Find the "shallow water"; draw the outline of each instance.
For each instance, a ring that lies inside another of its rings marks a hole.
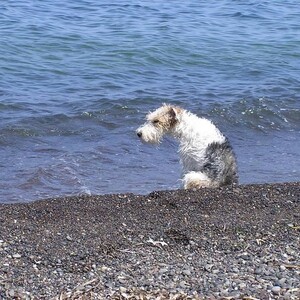
[[[252,1],[248,2],[220,1],[217,6],[213,3],[147,1],[132,2],[80,1],[28,1],[9,1],[0,5],[0,186],[0,202],[12,202],[29,201],[41,198],[82,193],[95,194],[126,192],[147,193],[153,190],[180,188],[180,171],[176,142],[169,138],[158,147],[141,144],[135,135],[135,130],[144,120],[145,114],[165,102],[174,103],[213,120],[229,138],[238,156],[240,183],[298,181],[300,177],[299,143],[300,121],[300,7],[297,1]]]

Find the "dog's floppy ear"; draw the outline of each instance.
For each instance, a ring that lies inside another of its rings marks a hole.
[[[171,106],[169,108],[168,114],[169,112],[170,117],[174,119],[177,119],[177,113],[175,108]]]
[[[171,121],[171,122],[174,126],[176,122],[177,123],[179,120],[178,112],[176,108],[177,107],[171,106],[170,106],[168,111],[169,117]]]

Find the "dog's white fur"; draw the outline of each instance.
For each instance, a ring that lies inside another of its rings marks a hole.
[[[232,183],[237,179],[235,158],[231,148],[226,138],[210,120],[198,117],[194,114],[176,106],[165,104],[153,112],[148,114],[146,123],[137,129],[137,134],[144,142],[151,143],[160,143],[165,133],[177,138],[180,142],[179,151],[184,174],[183,179],[184,188],[215,187]]]

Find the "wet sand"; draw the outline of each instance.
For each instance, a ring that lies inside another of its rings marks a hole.
[[[20,204],[0,204],[0,299],[127,299],[151,299],[156,295],[161,295],[162,299],[221,299],[226,296],[235,299],[246,299],[250,297],[261,299],[300,299],[300,213],[300,183],[283,183],[279,184],[249,185],[214,189],[166,191],[154,192],[145,196],[129,194],[93,196],[76,196],[38,201]]]

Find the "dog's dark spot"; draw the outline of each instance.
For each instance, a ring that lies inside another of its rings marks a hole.
[[[234,152],[227,138],[223,143],[214,142],[208,145],[206,150],[205,157],[206,163],[203,165],[202,170],[209,178],[220,183],[221,186],[233,184],[238,182],[238,178],[236,161]]]

